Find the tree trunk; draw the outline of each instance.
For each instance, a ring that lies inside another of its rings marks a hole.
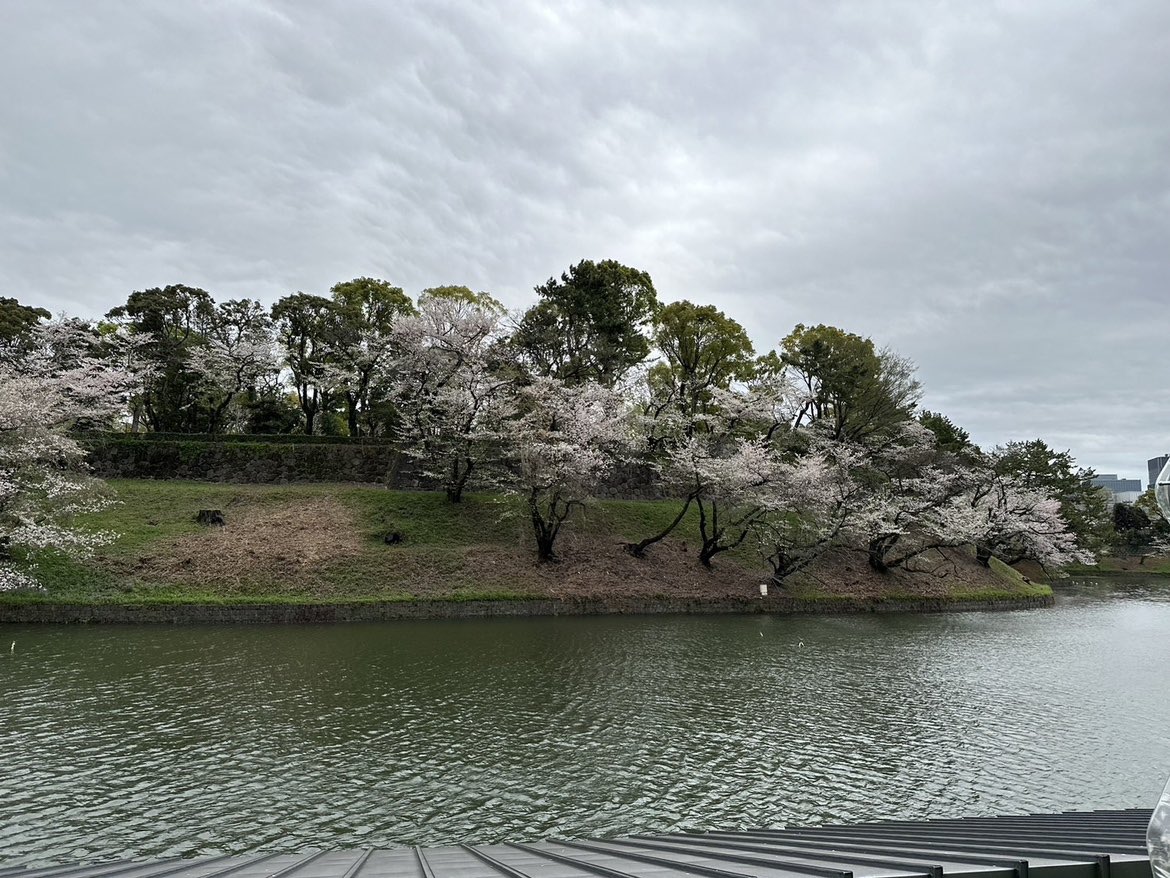
[[[451,478],[448,482],[445,489],[447,501],[454,503],[461,503],[462,497],[474,465],[473,461],[467,459],[463,461],[455,460],[452,464]]]
[[[800,560],[787,551],[779,549],[767,559],[772,569],[771,581],[778,586],[783,587],[784,581],[797,567]]]
[[[703,540],[699,555],[699,559],[702,565],[708,569],[712,568],[711,559],[722,550],[717,539],[710,539],[708,540]]]
[[[356,437],[360,435],[357,403],[355,399],[347,396],[347,418],[349,433],[350,437]]]
[[[687,499],[685,503],[673,521],[662,531],[637,543],[626,544],[626,549],[636,557],[644,557],[645,550],[650,546],[660,541],[670,534],[682,522],[695,497],[691,495]]]
[[[976,559],[979,564],[985,567],[989,567],[993,553],[991,547],[981,542],[976,544]]]
[[[898,536],[883,535],[870,541],[868,545],[868,560],[872,569],[879,573],[888,573],[890,568],[886,561],[888,554],[898,540]]]
[[[553,550],[556,534],[555,528],[546,521],[541,513],[536,497],[529,497],[529,509],[537,545],[538,562],[545,563],[555,560]]]

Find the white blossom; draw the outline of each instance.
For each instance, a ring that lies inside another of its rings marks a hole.
[[[63,328],[59,323],[37,329],[33,349],[18,360],[0,358],[0,589],[31,587],[32,579],[12,568],[12,549],[33,550],[50,548],[83,557],[110,537],[73,526],[75,516],[101,509],[110,502],[100,483],[87,475],[82,448],[68,431],[76,427],[107,423],[123,408],[127,393],[127,377],[87,354],[87,339],[77,326]]]
[[[557,535],[571,512],[585,503],[618,462],[627,459],[632,438],[630,411],[620,394],[596,383],[570,385],[553,378],[536,378],[518,394],[517,405],[523,414],[503,423],[504,440],[512,459],[506,491],[521,498],[531,519],[541,560],[551,560]]]
[[[419,314],[399,319],[394,332],[396,354],[390,368],[397,381],[395,396],[402,421],[398,432],[408,452],[418,460],[426,476],[442,484],[450,500],[458,502],[474,475],[483,482],[485,465],[498,453],[502,423],[515,413],[514,374],[497,358],[502,332],[502,310],[485,301],[427,295],[419,301]]]

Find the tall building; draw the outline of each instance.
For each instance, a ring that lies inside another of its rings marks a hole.
[[[1114,503],[1134,503],[1142,496],[1142,485],[1139,479],[1119,479],[1116,474],[1099,474],[1091,480],[1091,484],[1108,491],[1112,494]]]
[[[1150,487],[1154,486],[1161,471],[1170,459],[1170,455],[1163,455],[1150,459],[1147,463],[1149,476],[1147,486]]]

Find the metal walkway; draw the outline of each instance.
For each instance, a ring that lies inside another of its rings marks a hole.
[[[0,878],[333,878],[695,878],[940,878],[945,874],[960,874],[967,878],[1150,878],[1144,831],[1152,813],[1147,809],[909,822],[884,822],[796,829],[645,835],[595,840],[552,840],[531,844],[503,844],[236,856],[138,863],[124,862],[31,869],[0,866]]]

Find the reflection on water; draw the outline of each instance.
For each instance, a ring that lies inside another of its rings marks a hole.
[[[0,626],[0,642],[17,641],[17,653],[0,658],[0,860],[42,864],[67,860],[509,839],[897,817],[920,817],[1150,805],[1170,770],[1170,597],[1152,581],[1123,590],[1073,585],[1054,610],[979,614],[797,618],[717,617],[560,618],[272,628],[58,627]]]

